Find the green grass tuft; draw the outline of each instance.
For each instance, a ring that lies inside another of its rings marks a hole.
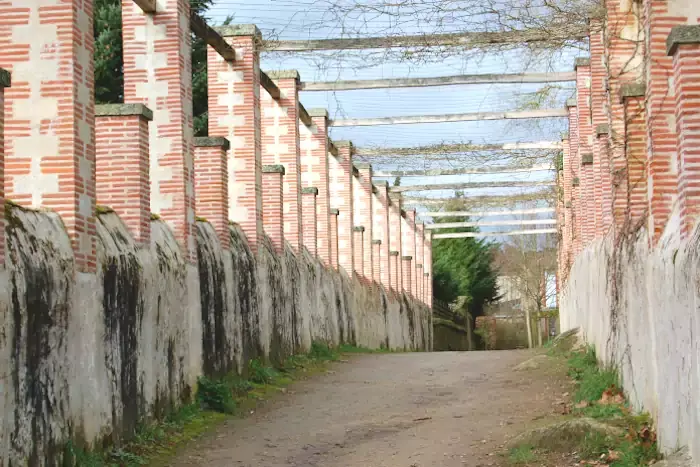
[[[537,455],[533,446],[528,444],[524,444],[512,448],[509,454],[508,459],[511,464],[525,464],[533,462],[537,459]]]
[[[234,413],[236,408],[236,404],[233,398],[233,388],[223,380],[215,380],[202,376],[198,380],[197,400],[207,409],[229,414]]]

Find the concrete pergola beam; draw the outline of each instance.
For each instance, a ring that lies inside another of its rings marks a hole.
[[[208,25],[204,19],[195,13],[191,13],[190,23],[191,31],[198,37],[202,39],[226,60],[230,62],[234,62],[236,58],[235,51],[218,32]],[[137,4],[141,1],[148,4],[148,0],[136,0]],[[155,11],[155,0],[153,0],[154,6],[154,13]]]
[[[530,167],[511,166],[505,167],[484,167],[469,169],[435,169],[417,170],[395,171],[379,171],[372,174],[376,178],[394,177],[433,176],[452,175],[475,174],[498,174],[521,173],[525,173],[541,171],[553,171],[554,167],[550,164],[548,165],[541,165]]]
[[[512,236],[533,235],[544,234],[557,233],[557,228],[552,228],[550,229],[535,229],[500,232],[468,232],[454,233],[434,234],[432,239],[444,239],[467,238],[489,237],[504,236]]]
[[[461,222],[445,223],[425,224],[425,228],[428,230],[437,230],[451,228],[478,227],[506,226],[519,225],[556,225],[557,221],[556,219],[527,219],[523,220],[510,220],[488,221]]]
[[[302,82],[300,89],[304,91],[335,91],[371,89],[423,87],[457,85],[527,83],[545,83],[575,81],[577,75],[573,72],[559,72],[557,73],[523,73],[501,74],[478,74],[420,78],[379,79],[371,80],[343,80],[323,82]]]
[[[280,90],[274,82],[264,71],[260,70],[260,84],[268,93],[274,100],[279,100],[281,96]]]
[[[434,218],[441,217],[490,217],[516,215],[553,213],[557,210],[554,208],[532,208],[530,209],[520,209],[496,211],[437,211],[419,212],[416,214],[420,217],[430,217]]]
[[[450,153],[458,153],[474,151],[489,151],[502,150],[506,151],[517,150],[558,150],[563,148],[562,141],[540,141],[536,142],[506,143],[500,144],[445,144],[430,146],[373,148],[361,147],[355,148],[354,154],[363,157],[409,156],[420,155],[440,155]]]
[[[153,14],[156,13],[156,0],[133,0],[136,5],[145,13],[149,14]]]
[[[523,119],[550,118],[561,118],[568,117],[568,113],[566,109],[541,109],[539,110],[503,112],[481,112],[454,114],[432,115],[406,116],[347,119],[329,120],[328,126],[336,127],[392,125],[409,124],[442,123],[468,121],[481,121]]]
[[[490,188],[523,188],[536,187],[555,186],[556,184],[552,182],[508,182],[502,181],[500,182],[467,182],[461,183],[439,184],[414,185],[398,186],[389,187],[389,192],[425,191],[471,189]]]

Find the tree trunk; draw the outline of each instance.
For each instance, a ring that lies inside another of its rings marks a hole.
[[[533,342],[531,324],[532,324],[531,320],[531,316],[529,307],[526,307],[525,314],[526,312],[526,323],[528,342],[528,348],[532,348],[533,346]]]
[[[536,320],[537,326],[536,326],[538,342],[538,347],[542,347],[543,343],[542,338],[542,326],[543,318],[539,318]]]

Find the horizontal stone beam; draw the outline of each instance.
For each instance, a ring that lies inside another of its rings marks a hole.
[[[530,193],[508,194],[496,194],[488,195],[470,196],[466,198],[457,198],[453,197],[447,198],[432,198],[417,196],[403,196],[404,205],[408,204],[415,205],[443,205],[447,202],[457,200],[464,202],[468,205],[475,205],[479,204],[486,205],[505,205],[509,203],[524,202],[545,201],[553,196],[553,190],[542,190]]]
[[[156,0],[133,0],[136,5],[145,13],[151,14],[156,13]]]
[[[439,217],[489,217],[515,215],[532,214],[554,213],[556,208],[546,208],[517,209],[513,210],[489,211],[437,211],[417,212],[418,217],[430,217],[434,218]]]
[[[529,167],[516,166],[496,167],[483,167],[468,169],[433,169],[417,170],[395,171],[379,171],[372,174],[376,178],[396,177],[427,176],[458,175],[467,174],[501,174],[546,171],[553,171],[554,167],[551,165],[540,165]]]
[[[408,147],[364,148],[362,147],[355,148],[354,154],[363,157],[409,156],[422,155],[471,152],[475,151],[514,150],[558,150],[563,148],[561,141],[540,141],[538,142],[506,143],[502,144],[441,144],[428,146]]]
[[[553,186],[557,184],[550,182],[508,182],[503,181],[499,182],[468,182],[460,183],[438,184],[415,185],[397,186],[388,187],[390,192],[425,191],[430,191],[452,189],[456,190],[467,189],[492,188],[515,188],[536,187]]]
[[[443,223],[425,224],[425,228],[428,230],[437,230],[451,228],[476,227],[506,226],[513,225],[556,225],[556,219],[529,219],[519,220],[514,220],[485,221],[463,222]]]
[[[539,110],[503,112],[479,112],[455,114],[431,115],[405,116],[370,118],[364,118],[329,120],[329,126],[336,127],[361,126],[368,126],[412,124],[439,123],[469,121],[484,121],[518,119],[525,119],[561,117],[568,117],[568,113],[567,109],[541,109]]]
[[[313,124],[312,120],[308,112],[303,105],[302,105],[300,101],[298,104],[298,108],[299,118],[306,127],[311,127]]]
[[[556,73],[523,73],[501,74],[480,74],[419,78],[380,79],[370,80],[342,80],[323,82],[301,82],[301,91],[336,91],[368,89],[423,87],[457,85],[527,83],[542,83],[575,81],[576,77],[575,72],[558,72]]]
[[[190,20],[190,25],[192,33],[203,40],[226,60],[232,62],[236,60],[235,51],[226,41],[221,35],[210,26],[206,22],[203,18],[192,12]],[[146,0],[138,0],[137,5],[140,1],[144,3],[150,3]],[[153,1],[154,7],[154,13],[155,11],[155,1]]]
[[[535,235],[540,234],[548,234],[557,232],[557,228],[553,228],[549,229],[543,229],[521,230],[505,232],[468,232],[454,233],[434,234],[432,238],[435,239],[443,239],[466,238],[484,237],[507,236]]]
[[[280,90],[274,82],[264,71],[260,70],[260,84],[268,93],[274,100],[279,100],[281,96]]]
[[[536,31],[478,32],[471,32],[419,35],[325,39],[317,40],[271,40],[264,43],[265,50],[295,52],[325,50],[378,49],[404,47],[452,47],[471,48],[502,44],[519,45],[532,44],[540,42],[562,42],[574,39],[584,39],[587,35],[587,31],[572,29],[558,37],[550,32],[544,33]]]

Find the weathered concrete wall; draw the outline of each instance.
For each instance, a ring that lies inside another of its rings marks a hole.
[[[71,438],[91,442],[110,438],[116,443],[133,432],[138,422],[161,415],[193,396],[198,376],[242,371],[250,358],[261,357],[275,361],[309,348],[314,339],[334,344],[353,343],[374,347],[388,344],[397,349],[428,349],[429,336],[427,307],[386,295],[382,289],[371,289],[326,268],[304,251],[299,259],[288,249],[280,258],[266,239],[255,258],[238,226],[231,226],[231,251],[221,249],[214,229],[209,223],[197,222],[198,266],[187,264],[170,229],[162,221],[153,221],[151,248],[137,248],[122,221],[113,213],[98,216],[98,274],[81,273],[76,270],[69,238],[57,215],[9,208],[6,270],[0,270],[0,283],[10,285],[0,290],[0,465],[58,465],[66,441]]]
[[[471,331],[467,328],[458,325],[449,321],[441,319],[434,319],[434,351],[468,351],[473,350],[473,340]]]
[[[700,459],[700,340],[700,268],[698,253],[700,245],[700,229],[685,241],[680,240],[680,216],[676,213],[670,220],[665,234],[654,249],[649,249],[646,231],[639,232],[637,237],[614,248],[611,237],[592,243],[577,257],[562,295],[560,311],[562,331],[581,326],[586,340],[595,346],[601,359],[619,367],[624,387],[636,409],[649,411],[656,421],[660,447],[665,451],[688,445],[695,460]]]

